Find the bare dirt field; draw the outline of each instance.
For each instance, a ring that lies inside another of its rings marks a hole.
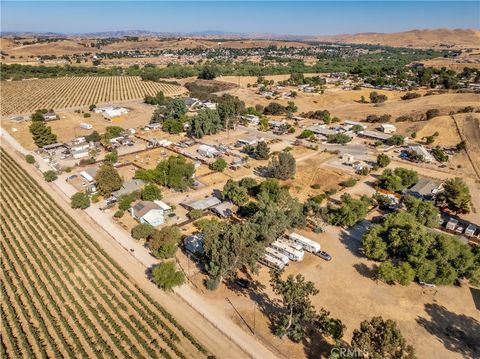
[[[291,194],[301,201],[305,201],[308,197],[320,194],[327,190],[340,188],[339,183],[344,180],[348,179],[351,175],[343,170],[323,166],[325,162],[335,157],[335,155],[324,153],[318,153],[313,156],[297,163],[297,169],[295,177],[295,180],[291,180],[285,181],[285,184],[289,185]],[[311,185],[315,185],[319,188],[312,188]]]
[[[452,116],[454,117],[460,131],[463,140],[465,140],[467,145],[467,154],[468,154],[473,166],[475,167],[477,174],[480,178],[480,115],[477,113],[473,114],[464,114]]]
[[[139,99],[143,99],[145,95],[154,95],[162,90],[166,96],[180,95],[186,90],[182,87],[177,85],[147,81],[141,81],[140,77],[130,76],[115,76],[113,77],[68,77],[52,79],[39,79],[19,81],[3,82],[1,88],[1,114],[6,115],[30,113],[38,109],[44,108],[51,109],[61,109],[85,106],[92,104],[101,104]]]

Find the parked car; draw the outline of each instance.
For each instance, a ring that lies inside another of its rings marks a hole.
[[[316,253],[316,255],[323,259],[327,261],[331,261],[332,259],[331,255],[324,251],[320,251]]]
[[[241,278],[239,278],[235,280],[235,284],[242,288],[247,289],[249,288],[250,282],[248,280]]]

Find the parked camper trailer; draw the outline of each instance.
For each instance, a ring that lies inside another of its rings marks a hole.
[[[289,235],[289,239],[293,242],[301,245],[303,249],[307,251],[312,253],[316,253],[320,251],[321,249],[320,244],[310,239],[296,233],[292,233]]]
[[[285,266],[285,264],[280,260],[266,253],[259,259],[259,262],[271,268],[282,270]]]
[[[271,247],[267,247],[265,250],[265,253],[274,257],[280,260],[286,265],[289,263],[289,257],[281,253],[277,250]]]
[[[291,260],[295,261],[299,261],[303,260],[304,256],[304,254],[303,250],[298,250],[292,247],[286,243],[278,240],[271,244],[271,247],[275,249],[281,253],[285,255]]]
[[[94,127],[90,124],[86,123],[81,123],[80,126],[80,128],[89,130],[93,128]]]

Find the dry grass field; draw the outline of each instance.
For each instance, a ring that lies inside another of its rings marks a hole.
[[[325,41],[349,43],[364,44],[378,44],[396,47],[431,48],[442,48],[446,45],[456,48],[478,48],[480,43],[480,31],[477,29],[447,29],[428,29],[420,30],[416,29],[411,31],[392,33],[363,33],[342,35],[324,36],[319,36],[315,38],[320,41]]]
[[[0,228],[2,237],[1,250],[2,272],[1,276],[2,356],[7,358],[32,357],[45,358],[49,357],[122,358],[134,357],[139,358],[199,358],[208,354],[174,318],[132,281],[129,277],[69,215],[65,214],[49,195],[8,155],[2,149],[1,196],[1,215]]]
[[[184,88],[178,85],[143,81],[138,77],[130,76],[118,76],[116,77],[69,77],[53,79],[44,79],[28,80],[2,83],[0,94],[1,98],[1,115],[6,115],[30,113],[40,108],[55,109],[60,109],[104,103],[124,101],[142,98],[146,95],[154,95],[161,90],[168,96],[175,96],[184,92]]]

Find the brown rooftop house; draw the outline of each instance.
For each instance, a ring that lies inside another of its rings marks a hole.
[[[415,197],[428,200],[433,200],[436,195],[442,188],[442,182],[428,179],[422,177],[417,183],[410,188],[405,191],[406,193]]]

